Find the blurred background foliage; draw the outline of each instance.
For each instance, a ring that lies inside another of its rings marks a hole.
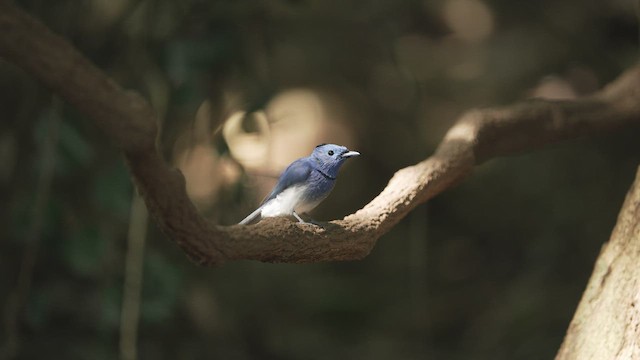
[[[364,154],[344,167],[333,195],[312,214],[316,219],[331,220],[355,211],[380,192],[394,171],[428,157],[457,116],[470,108],[502,105],[532,97],[570,99],[594,92],[638,60],[638,28],[634,1],[393,0],[346,1],[342,0],[184,0],[18,0],[18,4],[66,38],[123,86],[139,91],[150,100],[162,119],[159,145],[166,158],[185,172],[190,196],[206,216],[221,224],[235,224],[258,204],[285,165],[323,142],[342,143]],[[138,350],[141,359],[549,359],[556,353],[602,244],[607,240],[640,158],[637,148],[640,128],[571,141],[519,156],[494,160],[480,166],[471,178],[415,210],[379,242],[369,257],[360,262],[301,265],[278,265],[237,261],[217,270],[196,267],[150,223],[144,252]],[[118,357],[126,255],[134,190],[120,153],[96,127],[18,67],[0,60],[0,302],[3,309],[0,336],[6,355],[13,340],[18,359],[39,359],[53,354],[64,359],[112,359]]]

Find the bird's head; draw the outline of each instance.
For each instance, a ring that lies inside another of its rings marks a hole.
[[[361,154],[355,151],[351,151],[347,148],[343,146],[332,144],[321,144],[315,148],[311,156],[318,164],[322,168],[331,176],[336,176],[340,167],[346,159],[359,155]]]

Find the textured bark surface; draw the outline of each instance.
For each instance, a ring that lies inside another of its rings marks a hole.
[[[556,358],[558,360],[640,359],[640,168],[634,183],[628,193],[609,242],[604,246],[596,263],[593,274],[568,330],[566,337]]]
[[[272,262],[312,262],[360,259],[368,255],[379,237],[386,233],[414,208],[468,176],[475,165],[494,157],[534,149],[544,145],[586,134],[593,134],[640,122],[640,67],[631,68],[597,95],[577,101],[527,101],[503,108],[476,110],[465,114],[447,134],[433,156],[415,165],[399,170],[380,194],[360,210],[340,220],[330,222],[323,228],[293,222],[283,218],[266,219],[255,225],[222,227],[211,223],[201,216],[186,195],[184,177],[165,163],[154,146],[157,134],[155,113],[147,101],[134,93],[123,90],[62,38],[54,34],[39,22],[7,2],[0,1],[0,56],[23,68],[49,86],[96,123],[123,151],[138,189],[143,196],[151,216],[169,238],[178,244],[193,261],[203,265],[220,265],[228,260],[249,259]]]

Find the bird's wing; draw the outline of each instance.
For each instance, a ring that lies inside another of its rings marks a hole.
[[[239,223],[240,225],[248,224],[260,215],[263,208],[267,202],[273,199],[284,190],[294,185],[304,183],[309,178],[312,168],[308,161],[308,158],[303,158],[295,161],[287,167],[280,177],[276,185],[272,191],[263,201],[259,207]]]
[[[312,169],[312,167],[307,158],[301,158],[289,165],[281,175],[276,185],[270,194],[266,197],[262,203],[263,205],[267,202],[273,199],[284,190],[292,186],[303,183],[308,179]]]

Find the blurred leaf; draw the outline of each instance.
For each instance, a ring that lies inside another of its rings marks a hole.
[[[105,240],[102,236],[98,228],[94,226],[87,225],[73,232],[64,239],[63,252],[63,256],[66,262],[76,274],[85,277],[95,277],[101,265],[101,259],[103,255],[105,247]]]
[[[48,297],[44,294],[40,293],[40,291],[36,291],[30,298],[25,313],[27,323],[31,326],[36,329],[40,329],[46,326],[48,318],[48,310],[49,306]]]
[[[180,297],[182,288],[182,272],[173,264],[167,261],[162,255],[155,253],[150,253],[146,256],[145,263],[141,314],[144,321],[155,324],[168,320],[174,313]]]
[[[91,162],[94,156],[94,153],[92,148],[88,141],[73,127],[67,122],[62,122],[60,128],[60,140],[59,142],[63,152],[67,154],[70,159],[76,162],[80,165],[85,166]]]
[[[172,81],[177,84],[182,84],[192,81],[201,81],[200,77],[215,64],[225,60],[228,56],[233,46],[230,39],[219,33],[217,34],[209,34],[205,40],[189,39],[181,39],[170,42],[166,47],[165,52],[165,61],[168,74]]]
[[[122,299],[122,283],[117,283],[107,287],[103,290],[101,312],[101,325],[113,329],[119,329]]]
[[[131,202],[131,194],[132,186],[130,176],[125,166],[122,162],[117,162],[111,166],[101,169],[93,184],[92,192],[93,202],[101,209],[120,218],[124,221],[128,220]]]

